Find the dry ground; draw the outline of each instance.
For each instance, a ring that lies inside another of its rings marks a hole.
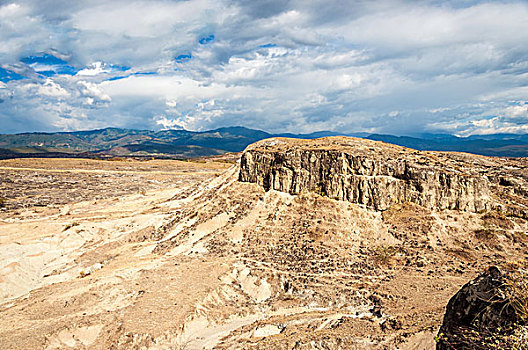
[[[0,198],[4,201],[3,205],[5,209],[11,209],[43,207],[50,208],[59,205],[79,202],[85,200],[97,200],[161,189],[177,188],[208,179],[212,175],[226,168],[230,164],[217,161],[190,162],[170,160],[160,160],[138,161],[121,159],[110,161],[83,159],[31,159],[18,159],[0,160]]]
[[[237,165],[218,162],[54,160],[23,160],[0,161],[0,197],[7,198],[0,219],[0,349],[345,349],[431,349],[448,299],[464,284],[487,265],[526,257],[528,223],[523,219],[505,216],[497,212],[473,214],[454,211],[432,212],[411,204],[397,205],[382,213],[312,194],[293,196],[237,181]]]

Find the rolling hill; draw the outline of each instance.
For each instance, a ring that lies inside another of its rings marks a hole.
[[[198,132],[183,130],[165,130],[159,131],[112,128],[84,131],[47,133],[40,132],[15,134],[0,134],[0,158],[29,157],[99,157],[122,156],[180,158],[189,158],[222,154],[228,152],[240,152],[251,143],[270,137],[285,137],[311,139],[329,136],[353,136],[390,143],[419,150],[448,151],[465,152],[490,156],[513,157],[528,157],[528,135],[501,134],[489,135],[476,135],[468,137],[440,134],[424,134],[416,137],[358,133],[353,135],[328,131],[321,131],[309,134],[294,134],[288,133],[274,134],[238,126]]]

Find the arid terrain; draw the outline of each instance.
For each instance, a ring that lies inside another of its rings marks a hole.
[[[222,158],[191,161],[153,160],[149,161],[56,159],[13,159],[0,162],[0,349],[431,349],[435,347],[434,337],[440,327],[447,302],[463,285],[489,266],[527,258],[528,230],[525,188],[528,164],[525,160],[494,158],[457,153],[421,152],[373,141],[344,138],[328,138],[309,141],[278,139],[264,140],[249,147],[239,163]]]

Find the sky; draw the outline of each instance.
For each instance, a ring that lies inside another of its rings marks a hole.
[[[423,133],[446,133],[460,136],[500,133],[528,133],[528,1],[451,1],[429,0],[418,1],[268,0],[234,0],[142,1],[0,0],[0,133],[43,131],[67,131],[117,127],[154,130],[167,129],[207,130],[227,126],[242,126],[273,132],[303,133],[326,130],[348,133],[358,132],[415,135]]]

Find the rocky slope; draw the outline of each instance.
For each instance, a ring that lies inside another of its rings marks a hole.
[[[70,203],[52,201],[55,207],[7,206],[0,216],[0,290],[9,292],[0,302],[0,349],[388,349],[434,349],[434,337],[440,327],[448,300],[466,283],[491,264],[499,266],[525,257],[528,245],[528,219],[494,209],[478,210],[468,203],[466,211],[440,208],[440,198],[421,202],[414,180],[389,179],[415,188],[415,202],[392,203],[368,194],[372,204],[361,204],[329,197],[331,187],[311,190],[299,186],[299,195],[273,190],[271,179],[275,163],[265,161],[248,163],[248,157],[273,150],[274,157],[290,164],[295,158],[292,150],[350,154],[353,149],[363,150],[363,177],[377,179],[381,169],[392,169],[398,166],[394,159],[405,159],[434,172],[433,163],[451,176],[465,174],[489,193],[483,202],[521,213],[526,169],[524,160],[505,160],[460,154],[424,153],[368,141],[333,138],[314,141],[317,147],[307,148],[306,141],[275,139],[249,147],[240,164],[225,170],[225,163],[203,164],[205,173],[199,169],[202,163],[181,162],[170,170],[173,187],[164,186],[166,178],[158,178],[159,184],[139,193],[135,187],[129,195],[112,190],[103,198]],[[38,172],[29,164],[3,166],[6,177],[38,182],[34,185],[9,182],[11,194],[33,195],[35,187],[44,193],[65,197],[53,171],[69,162],[65,160]],[[96,175],[115,178],[114,185],[119,186],[124,167],[109,173],[108,165],[96,170],[94,161],[88,172],[69,170],[63,175],[92,187],[81,178]],[[127,176],[136,176],[140,184],[144,175],[135,174],[146,162],[125,162]],[[237,180],[253,173],[256,179],[260,170],[264,176],[259,184]],[[328,164],[333,175],[338,162],[328,159]],[[304,174],[307,170],[299,166],[290,170]],[[483,179],[477,177],[482,168],[488,175]],[[76,188],[89,196],[93,189]],[[480,203],[476,193],[470,203]],[[449,200],[455,202],[458,189]],[[440,189],[448,194],[451,187]]]
[[[363,205],[376,210],[384,210],[397,203],[412,202],[429,209],[441,210],[448,209],[477,212],[493,209],[505,209],[526,217],[525,209],[527,188],[526,177],[514,171],[525,169],[526,163],[519,160],[508,175],[504,171],[505,161],[489,158],[452,153],[430,152],[421,152],[381,142],[345,137],[333,137],[312,140],[296,140],[280,138],[264,140],[250,146],[244,153],[241,160],[240,181],[257,183],[267,190],[271,189],[294,194],[313,192],[338,200],[344,200]],[[514,205],[510,206],[504,194],[508,194]]]

